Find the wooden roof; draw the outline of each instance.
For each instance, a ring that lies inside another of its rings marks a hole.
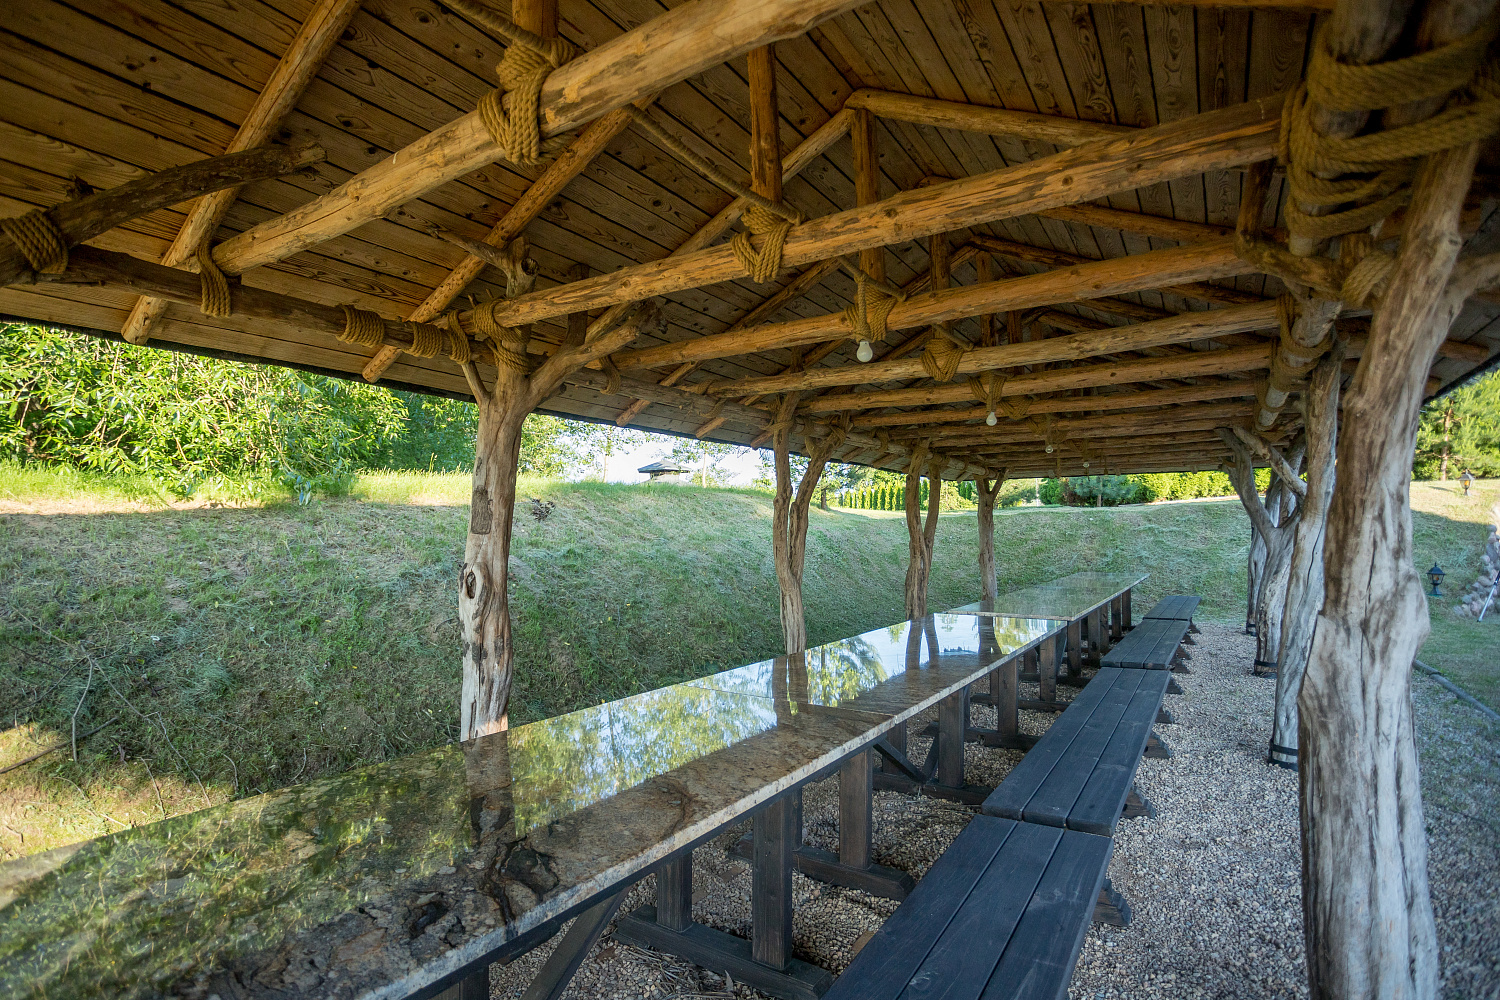
[[[880,0],[842,13],[776,46],[782,150],[793,151],[864,89],[1130,127],[1147,127],[1281,93],[1301,78],[1315,11],[954,0]],[[98,189],[227,150],[316,0],[13,0],[0,6],[0,217],[75,197],[80,182]],[[864,437],[839,452],[844,461],[875,461],[870,435],[934,435],[934,445],[978,466],[1009,465],[1012,475],[1080,471],[1079,456],[1092,450],[1094,473],[1215,467],[1225,453],[1213,428],[1249,415],[1275,329],[1257,329],[1004,370],[1036,386],[1027,407],[1085,450],[1047,455],[1036,425],[1004,416],[992,430],[963,375],[941,387],[921,373],[858,386],[837,374],[808,392],[802,410],[821,419],[847,411]],[[307,172],[244,187],[215,236],[217,243],[306,204],[472,110],[492,87],[504,46],[494,33],[435,0],[365,0],[280,127],[279,139],[320,144],[328,159]],[[543,172],[496,161],[439,186],[382,217],[243,275],[244,283],[325,304],[348,304],[403,320],[469,256],[450,237],[482,240]],[[633,126],[623,129],[524,229],[539,270],[537,289],[664,258],[699,231],[733,199]],[[1234,228],[1242,173],[1220,169],[1115,194],[1085,210],[1061,208],[948,232],[955,285],[974,285],[988,259],[1003,279],[1212,240]],[[762,384],[755,412],[680,390],[796,370],[792,350],[779,347],[706,358],[641,405],[629,387],[666,380],[681,364],[645,353],[620,358],[626,388],[612,395],[605,372],[584,369],[542,406],[547,412],[656,430],[747,444],[762,440],[776,382]],[[1248,273],[1198,283],[1174,280],[1086,303],[1082,283],[1025,308],[1026,342],[1189,313],[1254,304],[1283,290],[1275,277]],[[718,334],[733,327],[838,313],[852,300],[854,281],[836,268],[768,311],[757,309],[809,267],[799,265],[768,287],[745,278],[664,293],[665,329],[642,336],[623,354]],[[876,115],[881,197],[1041,159],[1063,148],[1042,140],[904,122],[892,113]],[[373,353],[284,321],[207,317],[193,307],[174,303],[150,333],[155,346],[213,352],[357,377]],[[733,178],[747,177],[750,110],[744,55],[665,88],[650,111],[660,124]],[[0,289],[0,314],[118,335],[136,297],[98,287],[41,284]],[[857,203],[849,140],[839,139],[785,182],[785,202],[815,220]],[[561,0],[560,34],[587,51],[674,8],[652,0]],[[1432,373],[1435,387],[1463,378],[1500,352],[1495,306],[1477,299],[1468,303]],[[157,262],[184,224],[187,205],[148,214],[91,242]],[[465,378],[449,359],[402,356],[383,375],[389,384],[468,396]],[[889,283],[908,286],[929,271],[929,242],[895,242],[885,253]],[[853,341],[833,339],[803,358],[810,373],[857,365]],[[504,278],[487,266],[457,305],[504,296]],[[565,338],[566,315],[536,322],[534,349]],[[1124,362],[1116,379],[1078,378],[1074,369]],[[1254,357],[1218,366],[1196,355],[1217,351]],[[964,318],[954,328],[977,343],[981,319]],[[886,351],[922,329],[892,330]]]

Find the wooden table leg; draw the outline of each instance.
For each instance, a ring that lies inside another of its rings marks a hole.
[[[966,689],[952,693],[939,703],[939,717],[937,779],[939,784],[955,788],[964,786],[964,739],[967,728],[965,724],[967,694]]]
[[[990,674],[992,703],[997,717],[996,729],[1001,738],[1015,738],[1018,734],[1018,714],[1017,710],[1018,688],[1018,659],[1013,657],[1002,664]]]
[[[1074,619],[1067,624],[1067,668],[1069,673],[1074,675],[1081,673],[1083,652],[1082,647],[1082,619]],[[1047,700],[1046,694],[1042,700]]]
[[[1132,595],[1132,591],[1128,589],[1122,594],[1123,602],[1122,612],[1123,628],[1126,630],[1133,628],[1132,615],[1132,606],[1131,601]]]
[[[1089,643],[1087,649],[1086,663],[1097,668],[1105,648],[1104,625],[1104,610],[1102,607],[1090,613],[1088,619]]]
[[[1123,635],[1123,615],[1124,599],[1123,595],[1118,595],[1110,601],[1111,637],[1112,643],[1118,643]]]
[[[870,865],[872,838],[872,794],[873,764],[871,751],[864,751],[850,758],[840,770],[840,789],[839,862],[849,867],[862,868]]]
[[[794,804],[789,796],[782,796],[760,811],[753,820],[754,853],[752,877],[752,957],[757,963],[779,971],[786,969],[792,956],[792,893]]]
[[[668,862],[657,873],[657,896],[656,923],[675,931],[684,931],[692,921],[692,852],[687,852],[680,857]]]
[[[1038,667],[1039,687],[1039,700],[1045,702],[1056,702],[1056,687],[1059,663],[1059,640],[1043,643],[1040,648],[1040,654]],[[1068,642],[1075,642],[1073,635],[1077,623],[1068,625]]]

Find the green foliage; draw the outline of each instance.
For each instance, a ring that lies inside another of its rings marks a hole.
[[[672,458],[686,466],[694,468],[692,480],[702,487],[726,485],[728,477],[720,467],[721,461],[744,449],[735,445],[707,440],[688,438],[673,439]],[[794,479],[799,480],[806,467],[806,459],[802,458],[800,468],[792,461],[792,472]]]
[[[249,365],[129,345],[36,326],[0,325],[0,459],[35,466],[65,467],[115,477],[135,477],[182,497],[206,493],[252,495],[286,490],[305,503],[314,493],[346,494],[358,470],[377,468],[452,472],[471,468],[478,415],[472,403],[399,391],[265,365]],[[531,415],[522,434],[521,472],[556,477],[593,458],[579,429],[592,427],[550,416]]]
[[[1072,477],[1042,480],[1040,491],[1042,503],[1052,505],[1091,506],[1108,506],[1211,497],[1234,496],[1235,491],[1226,472],[1211,471],[1147,474],[1120,476]],[[1263,492],[1270,484],[1271,473],[1269,469],[1257,469],[1255,474],[1258,491]],[[1098,502],[1102,492],[1102,503]]]
[[[1476,380],[1427,405],[1421,412],[1413,471],[1416,479],[1456,478],[1465,468],[1478,477],[1489,478],[1500,475],[1500,371]]]

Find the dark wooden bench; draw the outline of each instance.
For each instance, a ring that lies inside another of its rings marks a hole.
[[[1109,836],[1132,798],[1134,776],[1165,693],[1167,675],[1163,672],[1103,667],[982,805],[984,814]],[[1136,798],[1128,810],[1132,815],[1149,814],[1150,806]]]
[[[1201,597],[1194,595],[1171,595],[1163,598],[1144,615],[1142,619],[1177,619],[1191,621],[1201,601]]]
[[[1160,710],[1169,677],[1167,672],[1104,667],[981,806],[986,815],[1111,837],[1121,816],[1155,816],[1154,808],[1134,791],[1134,775],[1152,737],[1152,724]],[[1095,919],[1122,926],[1130,921],[1129,905],[1105,882],[1099,896]]]
[[[946,1000],[1060,1000],[1065,997],[1104,877],[1113,845],[1108,837],[980,815],[974,818],[837,980],[822,1000],[894,1000],[898,997],[942,997]]]
[[[1188,672],[1186,666],[1174,665],[1174,661],[1191,625],[1191,620],[1176,618],[1143,618],[1140,623],[1101,659],[1101,667],[1173,670],[1184,673]],[[1167,693],[1180,694],[1183,690],[1174,682],[1168,682]]]

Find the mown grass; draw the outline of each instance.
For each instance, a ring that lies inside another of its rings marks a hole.
[[[0,777],[0,847],[8,857],[439,744],[455,738],[459,660],[453,586],[464,540],[469,481],[454,475],[376,474],[363,477],[347,499],[237,507],[144,508],[133,488],[57,475],[0,473],[0,525],[7,542],[0,550],[0,720],[0,768],[57,742],[109,725],[79,743],[76,763],[68,747]],[[522,480],[519,496],[552,500],[557,508],[543,523],[518,510],[513,562],[518,659],[511,714],[517,724],[775,654],[781,642],[770,548],[770,497],[758,491]],[[1136,601],[1142,609],[1164,593],[1199,592],[1208,618],[1242,622],[1248,521],[1235,500],[1106,509],[1016,508],[996,516],[1002,590],[1085,569],[1151,572]],[[813,509],[805,589],[812,642],[844,637],[901,619],[907,537],[900,513]],[[1417,486],[1417,561],[1442,561],[1456,591],[1472,578],[1489,505],[1500,491],[1486,483],[1468,500],[1437,486]],[[1495,632],[1437,607],[1427,660],[1493,700]],[[940,610],[976,597],[975,516],[959,512],[940,519],[930,606]]]

